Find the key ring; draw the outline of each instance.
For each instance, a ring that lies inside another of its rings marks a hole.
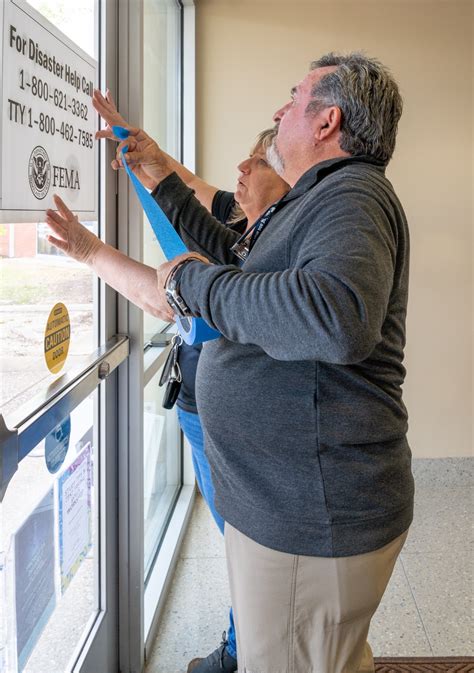
[[[182,381],[182,376],[180,367],[178,362],[175,362],[171,370],[168,382],[175,381],[179,383],[183,382]]]

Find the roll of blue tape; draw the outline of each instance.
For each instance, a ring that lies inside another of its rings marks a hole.
[[[178,331],[184,342],[190,345],[201,343],[215,339],[221,336],[221,334],[209,326],[203,319],[188,317],[177,316],[175,318]]]
[[[188,252],[184,243],[159,205],[133,173],[127,163],[124,156],[127,150],[126,146],[122,151],[123,164],[128,176],[131,181],[160,246],[167,260],[172,259],[178,255]],[[221,334],[216,330],[212,328],[201,318],[183,318],[177,315],[176,322],[179,332],[185,342],[190,345],[201,343],[219,338]],[[112,126],[112,130],[115,136],[123,140],[129,138],[129,130],[119,126]]]

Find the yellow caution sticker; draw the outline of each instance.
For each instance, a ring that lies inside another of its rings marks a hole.
[[[46,327],[44,339],[44,352],[46,364],[50,372],[54,374],[58,373],[63,367],[67,357],[70,341],[70,321],[68,312],[66,306],[62,303],[57,303],[50,312]]]

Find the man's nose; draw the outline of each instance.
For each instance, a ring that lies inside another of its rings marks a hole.
[[[272,120],[277,124],[280,122],[286,112],[287,109],[290,103],[287,103],[282,107],[277,110],[274,114]]]
[[[243,161],[237,166],[237,167],[240,172],[243,173],[248,173],[249,171],[249,160],[247,159]]]

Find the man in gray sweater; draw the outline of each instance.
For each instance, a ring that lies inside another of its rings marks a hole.
[[[185,256],[158,269],[158,285],[172,281],[192,316],[201,316],[224,336],[204,346],[198,373],[197,396],[216,493],[216,507],[226,521],[226,543],[233,606],[235,611],[240,670],[250,673],[349,673],[374,671],[372,654],[366,640],[370,620],[381,599],[412,519],[414,490],[407,439],[407,413],[402,401],[403,355],[408,286],[409,238],[404,212],[384,171],[393,153],[402,103],[396,83],[382,65],[361,55],[327,56],[314,63],[310,73],[291,91],[291,100],[274,115],[280,129],[268,159],[292,188],[249,241],[250,248],[240,269],[231,251],[236,236],[210,220],[175,176],[162,169],[155,197],[170,213],[177,229],[190,248],[221,263],[215,266]]]
[[[138,129],[127,142],[129,163],[141,166],[157,183],[154,195],[192,252],[162,265],[157,272],[158,284],[154,299],[154,314],[170,319],[169,301],[187,315],[201,316],[223,336],[204,345],[197,376],[197,398],[216,495],[216,508],[224,519],[229,576],[236,623],[239,671],[250,673],[373,673],[373,656],[366,640],[371,618],[377,609],[412,520],[414,487],[407,438],[407,413],[402,401],[403,361],[408,284],[409,238],[404,212],[384,171],[393,153],[402,104],[398,88],[389,72],[379,62],[356,53],[341,57],[330,54],[312,64],[312,69],[291,92],[291,100],[274,115],[279,129],[268,159],[293,189],[260,220],[250,236],[237,242],[237,235],[214,220],[172,170],[156,144]]]

